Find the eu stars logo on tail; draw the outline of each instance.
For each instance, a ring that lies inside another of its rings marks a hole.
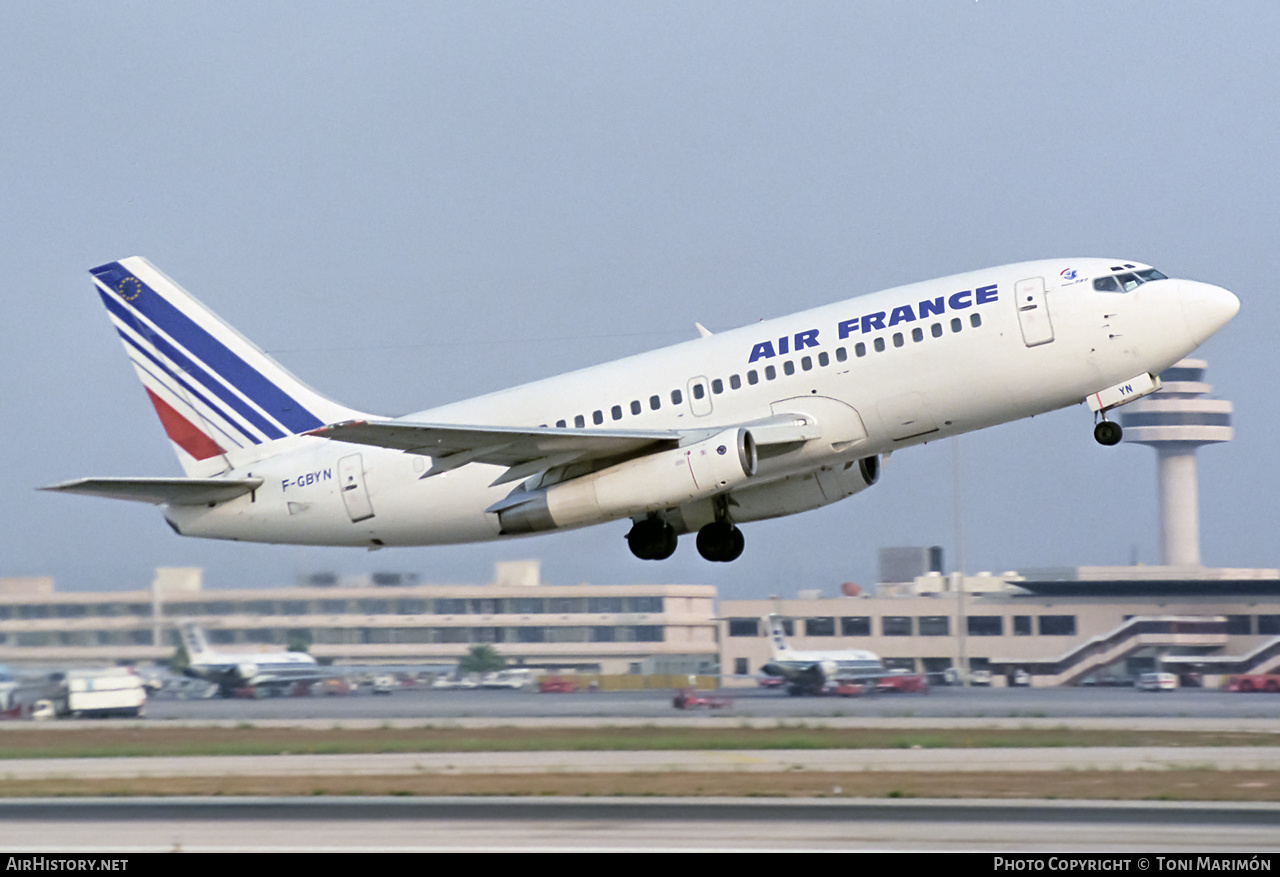
[[[380,547],[478,542],[628,520],[628,548],[640,560],[669,558],[685,534],[695,533],[698,553],[712,562],[734,561],[746,548],[742,525],[835,503],[878,483],[881,456],[909,446],[1089,401],[1098,442],[1114,445],[1121,433],[1106,412],[1158,388],[1156,376],[1229,322],[1240,306],[1234,294],[1209,284],[1170,278],[1146,265],[1109,259],[1059,259],[1015,264],[905,286],[716,334],[703,329],[685,343],[401,417],[381,417],[347,407],[313,390],[143,258],[132,257],[91,269],[95,288],[174,449],[184,477],[88,477],[44,489],[157,503],[170,526],[181,535],[274,543]]]

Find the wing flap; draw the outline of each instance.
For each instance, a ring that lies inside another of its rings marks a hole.
[[[39,488],[43,490],[144,502],[153,504],[198,505],[228,501],[257,489],[264,481],[260,478],[227,479],[223,478],[84,478]]]

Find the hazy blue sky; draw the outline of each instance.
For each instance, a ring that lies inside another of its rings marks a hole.
[[[1280,146],[1280,5],[1272,2],[625,2],[255,3],[0,2],[0,248],[4,249],[3,394],[5,460],[0,575],[54,575],[60,590],[145,587],[155,566],[205,566],[207,587],[283,585],[303,571],[414,571],[429,581],[488,582],[494,560],[541,557],[548,582],[712,582],[727,596],[752,597],[873,580],[879,546],[955,543],[952,441],[895,454],[878,486],[843,503],[780,521],[746,525],[747,553],[733,565],[705,563],[688,543],[664,564],[635,561],[625,547],[626,523],[494,545],[369,552],[200,542],[173,536],[154,507],[34,492],[35,486],[86,475],[178,475],[178,466],[89,281],[88,267],[143,254],[319,390],[363,409],[396,415],[693,337],[695,320],[719,330],[903,283],[1025,259],[1089,255],[1123,257],[1234,290],[1243,302],[1239,317],[1203,349],[1216,392],[1236,402],[1236,441],[1200,452],[1203,561],[1208,565],[1277,566],[1276,339],[1280,318],[1275,292]],[[1153,451],[1136,445],[1104,450],[1091,439],[1091,414],[1082,406],[961,438],[965,549],[969,570],[1159,560]]]

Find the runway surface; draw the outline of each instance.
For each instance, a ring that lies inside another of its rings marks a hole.
[[[1175,770],[1198,769],[1231,770],[1280,770],[1280,747],[1174,746],[1152,747],[777,750],[481,752],[339,754],[21,759],[0,761],[0,780],[231,776],[349,776],[580,773],[727,771],[741,772],[948,771]]]
[[[681,716],[729,716],[740,719],[894,717],[975,718],[1143,718],[1216,719],[1230,717],[1280,720],[1280,694],[1240,694],[1208,689],[1185,689],[1169,692],[1138,692],[1131,688],[934,688],[927,694],[880,694],[855,698],[823,697],[791,697],[781,690],[729,689],[719,692],[732,699],[732,705],[721,710],[679,711],[672,706],[672,691],[667,689],[563,694],[489,690],[451,691],[405,689],[385,698],[362,693],[349,696],[182,701],[155,700],[148,703],[150,719],[239,720],[278,719],[549,718],[611,718],[660,719]]]
[[[676,799],[292,799],[152,799],[0,802],[0,844],[8,854],[25,852],[118,854],[155,851],[456,852],[668,851],[893,851],[1150,852],[1163,855],[1197,851],[1250,852],[1276,849],[1280,807],[1269,804],[1237,806],[1167,803],[1109,804],[863,800],[819,801],[719,799],[694,803]]]

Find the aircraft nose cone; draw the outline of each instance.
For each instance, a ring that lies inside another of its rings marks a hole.
[[[1182,300],[1184,316],[1191,334],[1196,344],[1201,344],[1228,323],[1238,312],[1240,304],[1238,298],[1228,290],[1213,285],[1195,282],[1184,282]]]

